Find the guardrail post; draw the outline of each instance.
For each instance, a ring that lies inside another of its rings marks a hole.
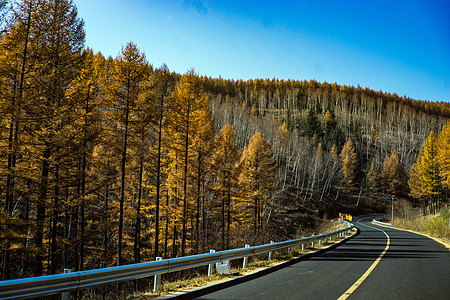
[[[211,276],[214,270],[214,263],[210,264],[209,263],[208,270],[208,276]],[[217,252],[213,249],[210,249],[210,253],[212,253]]]
[[[248,261],[248,256],[245,256],[243,259],[243,269],[245,269],[247,265]],[[250,246],[249,244],[245,244],[245,248],[249,248]]]
[[[273,251],[271,251],[270,250],[268,259],[269,261],[272,260]],[[273,244],[275,242],[271,241],[270,244]]]
[[[161,282],[161,274],[158,274],[154,276],[154,292],[158,292],[160,288]],[[156,257],[156,261],[161,261],[162,259],[162,257]]]
[[[313,250],[314,248],[314,242],[315,241],[311,242],[311,246]]]
[[[291,247],[288,247],[288,255],[292,254],[291,253]]]
[[[301,244],[302,250],[303,252],[304,250],[304,244]]]
[[[71,292],[69,291],[65,292],[64,291],[61,295],[61,300],[70,300],[71,296]],[[69,273],[73,272],[72,271],[72,269],[68,268],[64,268],[64,274]]]

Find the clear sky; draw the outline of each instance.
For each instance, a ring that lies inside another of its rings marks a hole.
[[[240,0],[73,0],[85,22],[87,46],[108,56],[116,57],[127,42],[132,41],[145,53],[149,62],[156,68],[165,62],[170,69],[182,74],[192,67],[201,75],[231,79],[269,78],[324,81],[370,88],[422,100],[450,102],[450,0],[319,0],[254,0],[250,1]]]

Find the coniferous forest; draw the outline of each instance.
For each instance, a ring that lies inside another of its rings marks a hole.
[[[322,219],[336,217],[340,211],[355,213],[383,212],[389,204],[380,199],[383,194],[434,210],[449,202],[450,166],[450,103],[421,101],[366,88],[308,81],[268,79],[230,80],[200,76],[192,69],[181,75],[171,71],[165,64],[156,68],[134,42],[126,42],[115,59],[85,47],[84,23],[72,0],[22,0],[10,7],[6,1],[2,1],[2,29],[0,46],[0,279],[7,279],[61,273],[65,267],[82,270],[153,260],[158,256],[168,258],[233,248],[292,238],[306,230],[315,228]]]

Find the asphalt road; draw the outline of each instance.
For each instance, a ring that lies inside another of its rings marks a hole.
[[[379,226],[371,224],[372,217],[354,218],[354,223],[359,230],[358,234],[351,239],[336,248],[308,258],[295,260],[280,267],[275,267],[259,273],[198,291],[183,296],[179,299],[288,299],[421,299],[450,299],[450,251],[440,244],[423,236],[407,232]]]

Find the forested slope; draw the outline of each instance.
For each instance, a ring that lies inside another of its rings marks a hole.
[[[11,22],[0,39],[0,219],[1,275],[2,279],[57,273],[66,267],[79,270],[152,260],[157,256],[172,257],[237,247],[293,237],[302,231],[313,229],[324,216],[335,217],[339,210],[360,212],[384,208],[377,200],[383,192],[408,199],[407,175],[430,131],[439,132],[450,115],[449,104],[417,101],[370,90],[317,82],[272,80],[229,81],[198,76],[192,69],[183,75],[172,72],[165,65],[154,69],[142,50],[132,42],[126,44],[116,58],[107,58],[84,47],[84,24],[71,0],[42,1],[22,0],[11,12]]]
[[[245,143],[252,131],[260,129],[272,144],[275,157],[280,165],[279,175],[281,210],[290,207],[290,216],[294,213],[301,217],[309,218],[305,214],[320,216],[331,212],[335,215],[340,204],[348,205],[347,209],[357,208],[368,209],[384,209],[385,204],[381,200],[381,194],[388,194],[399,198],[412,200],[408,184],[408,175],[413,164],[416,160],[426,138],[432,130],[437,134],[448,120],[450,104],[418,101],[395,95],[365,89],[311,81],[260,80],[234,81],[202,77],[203,87],[208,91],[218,128],[229,123],[236,127],[241,143]],[[342,152],[344,145],[351,141],[353,154],[348,155]]]

